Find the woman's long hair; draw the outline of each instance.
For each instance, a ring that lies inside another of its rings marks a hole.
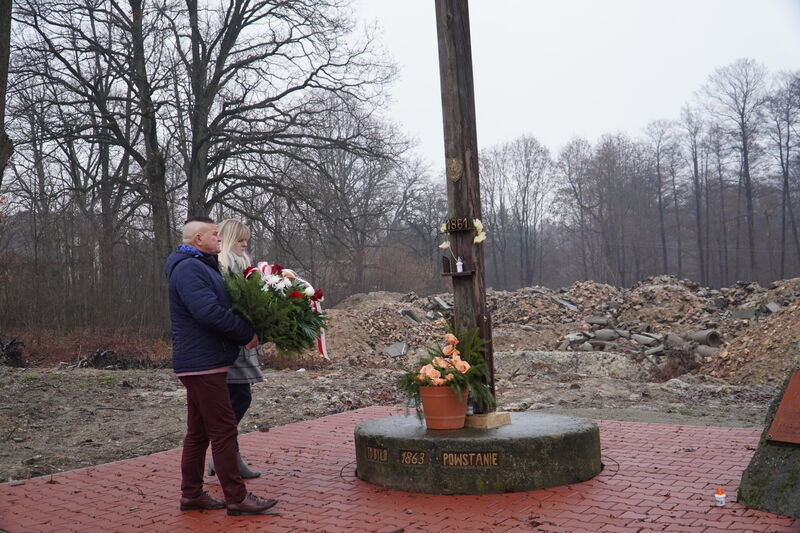
[[[221,269],[223,273],[240,273],[247,267],[252,265],[251,259],[247,252],[242,256],[238,256],[232,252],[233,246],[239,241],[243,239],[249,240],[251,237],[251,231],[247,226],[236,220],[232,219],[225,219],[218,226],[218,234],[221,239],[221,251],[218,257]]]

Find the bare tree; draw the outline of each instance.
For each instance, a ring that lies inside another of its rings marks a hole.
[[[728,284],[730,280],[729,267],[727,211],[726,207],[727,185],[725,175],[727,171],[726,164],[726,149],[722,131],[716,124],[712,124],[709,128],[706,142],[709,148],[717,180],[718,198],[718,212],[716,228],[717,260],[719,272],[717,284],[724,286]]]
[[[767,129],[773,148],[772,152],[777,160],[781,175],[781,250],[779,275],[781,279],[785,275],[787,220],[787,213],[789,218],[796,251],[800,260],[800,242],[793,204],[791,200],[790,175],[790,169],[793,149],[797,146],[797,134],[800,123],[800,73],[790,73],[784,72],[778,74],[774,81],[774,86],[767,101],[767,109],[769,120],[769,125]]]
[[[482,213],[484,225],[492,231],[492,238],[487,243],[491,260],[493,287],[509,288],[509,269],[507,265],[509,261],[510,248],[509,239],[513,232],[511,226],[513,217],[510,212],[510,206],[512,202],[512,194],[510,186],[510,178],[505,166],[508,162],[503,152],[508,148],[501,146],[485,150],[480,154],[479,159],[481,182]]]
[[[427,266],[430,273],[434,276],[434,280],[438,279],[440,272],[439,252],[438,248],[439,226],[447,213],[447,195],[443,180],[432,180],[429,176],[429,170],[418,161],[411,161],[408,171],[412,177],[407,182],[409,198],[405,205],[398,212],[397,216],[412,235],[406,241],[414,256],[423,261]]]
[[[512,195],[510,208],[516,225],[519,250],[520,280],[521,286],[528,286],[534,282],[534,269],[537,262],[541,243],[539,234],[544,215],[544,203],[550,188],[549,174],[552,167],[552,161],[548,150],[533,137],[523,136],[508,144],[503,153],[508,159],[505,167],[509,174],[508,182],[511,187]]]
[[[683,110],[682,115],[686,146],[688,150],[687,154],[690,166],[693,186],[694,212],[699,276],[702,284],[706,284],[707,276],[705,260],[704,229],[702,210],[702,196],[700,159],[702,131],[703,125],[700,118],[694,110],[687,106]]]
[[[666,158],[667,170],[669,174],[672,193],[672,201],[675,220],[676,257],[677,265],[676,275],[680,278],[684,277],[683,260],[683,231],[681,201],[683,196],[682,191],[682,187],[678,180],[680,172],[684,165],[684,159],[682,150],[677,142],[673,142],[668,148],[666,152]]]
[[[573,207],[570,211],[577,219],[578,233],[583,279],[588,280],[590,275],[589,266],[593,237],[588,222],[591,211],[598,207],[589,203],[589,168],[592,156],[590,143],[583,139],[577,138],[570,141],[560,153],[557,164],[558,172],[565,186],[562,190],[562,194]]]
[[[115,208],[109,194],[123,183],[131,188],[121,194],[133,193],[149,206],[155,244],[154,259],[159,261],[169,253],[171,237],[166,191],[166,169],[165,156],[159,142],[156,115],[162,104],[153,97],[159,86],[164,84],[167,74],[159,48],[163,46],[165,27],[159,9],[149,10],[147,25],[143,23],[147,0],[130,0],[128,8],[113,1],[107,10],[98,10],[91,4],[75,0],[66,1],[57,9],[38,0],[28,0],[18,9],[21,25],[32,30],[31,36],[18,45],[29,56],[28,65],[20,65],[20,75],[33,76],[67,94],[69,102],[88,106],[85,116],[91,121],[72,132],[62,132],[97,144],[105,161],[100,167],[98,183],[106,198],[102,203],[104,271],[114,268],[110,261],[118,231],[113,228]],[[122,175],[110,173],[108,157],[114,147],[118,148]],[[161,72],[155,85],[148,69]],[[38,69],[44,61],[48,69]],[[158,275],[154,281],[162,281],[163,276]]]
[[[665,153],[671,140],[673,126],[669,121],[663,120],[658,120],[651,123],[647,126],[646,131],[655,165],[656,188],[659,222],[659,232],[662,250],[662,268],[664,273],[669,273],[668,258],[668,252],[666,235],[665,214],[666,209],[664,195],[664,163]]]
[[[741,59],[729,65],[718,69],[710,77],[704,91],[710,102],[709,110],[729,135],[740,156],[741,164],[741,179],[746,205],[746,214],[748,237],[750,276],[757,276],[757,262],[756,258],[754,192],[751,171],[753,165],[752,156],[754,155],[765,102],[765,85],[766,71],[762,65],[750,59]]]
[[[191,214],[206,214],[220,197],[233,191],[241,183],[229,183],[223,187],[216,187],[216,182],[230,179],[219,172],[226,159],[256,153],[295,157],[298,148],[326,149],[332,147],[370,155],[360,131],[356,131],[345,137],[319,137],[310,132],[317,129],[321,102],[342,109],[354,101],[378,103],[383,84],[394,76],[393,68],[373,56],[370,37],[358,45],[349,40],[353,25],[344,0],[292,0],[270,1],[231,0],[216,7],[205,7],[196,0],[186,0],[186,9],[173,15],[172,24],[176,61],[186,76],[175,87],[175,99],[180,115],[188,118],[190,130],[178,136],[188,143],[182,149],[188,184],[188,209]],[[208,198],[209,190],[217,188],[218,196]]]
[[[163,49],[156,44],[165,37],[163,28],[160,24],[164,17],[149,17],[148,24],[144,24],[145,11],[148,7],[147,0],[129,0],[130,16],[121,10],[115,19],[123,31],[123,35],[129,39],[130,52],[124,64],[131,91],[135,94],[136,113],[139,113],[143,150],[135,149],[128,144],[130,153],[141,166],[147,188],[147,198],[152,210],[152,223],[155,242],[155,257],[160,259],[168,255],[171,246],[169,212],[166,191],[166,156],[159,140],[157,110],[163,103],[155,101],[156,86],[153,82],[151,72],[160,70],[163,66],[160,58],[163,54]],[[164,75],[156,84],[167,84],[168,78]],[[145,49],[147,43],[150,50]]]

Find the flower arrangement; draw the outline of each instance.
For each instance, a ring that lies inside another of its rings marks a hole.
[[[225,280],[232,303],[232,310],[254,326],[262,342],[273,342],[281,353],[288,354],[298,354],[304,350],[314,348],[322,331],[326,326],[327,317],[322,312],[318,312],[314,303],[323,300],[323,293],[321,289],[313,287],[294,272],[279,265],[260,262],[257,266],[246,268],[241,275],[226,276]]]
[[[495,400],[489,388],[483,380],[489,377],[489,369],[484,358],[485,342],[480,336],[477,328],[460,331],[450,331],[444,337],[444,344],[435,344],[427,349],[429,357],[419,359],[414,368],[402,374],[399,380],[399,389],[411,395],[418,414],[421,418],[421,405],[419,388],[423,386],[450,387],[457,396],[465,388],[474,401],[495,406]]]

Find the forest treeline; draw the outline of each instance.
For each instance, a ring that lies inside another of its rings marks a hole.
[[[126,328],[150,332],[167,331],[163,260],[177,243],[180,224],[191,213],[244,220],[253,230],[253,257],[295,268],[325,290],[329,304],[355,293],[378,290],[430,292],[448,290],[440,274],[439,225],[448,215],[443,171],[430,168],[415,156],[412,142],[383,114],[397,69],[381,51],[377,36],[359,27],[348,0],[314,0],[199,2],[192,0],[58,1],[20,0],[14,4],[5,126],[15,150],[0,182],[0,328]],[[479,151],[488,286],[501,290],[536,284],[558,287],[584,278],[624,286],[651,275],[668,273],[716,287],[742,280],[768,281],[797,275],[800,270],[798,127],[800,123],[800,72],[770,72],[754,60],[742,59],[713,71],[679,115],[645,125],[638,136],[610,132],[593,143],[577,137],[553,153],[531,134]]]

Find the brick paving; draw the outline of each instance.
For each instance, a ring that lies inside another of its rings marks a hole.
[[[60,532],[304,532],[459,532],[463,531],[518,532],[800,532],[800,520],[747,509],[734,502],[740,476],[752,454],[760,433],[757,429],[686,426],[610,421],[600,421],[604,471],[591,481],[544,490],[483,496],[442,496],[394,491],[365,483],[355,478],[354,427],[358,422],[403,412],[398,408],[372,407],[271,429],[267,432],[242,435],[240,442],[243,454],[264,476],[248,482],[248,488],[257,495],[280,499],[272,515],[228,517],[224,511],[178,511],[180,449],[29,480],[18,486],[0,485],[0,529],[12,533]],[[715,507],[714,491],[721,486],[729,496],[726,507]],[[208,489],[215,497],[223,496],[216,478],[206,477]]]

